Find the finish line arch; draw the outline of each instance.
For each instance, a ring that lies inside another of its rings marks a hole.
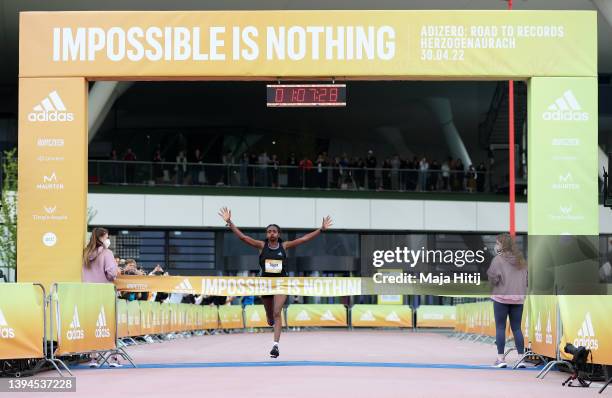
[[[598,235],[597,164],[597,15],[589,11],[236,11],[140,12],[25,12],[20,14],[19,66],[19,140],[18,281],[23,282],[40,281],[47,286],[56,281],[81,281],[81,255],[86,227],[87,191],[87,92],[89,80],[272,80],[298,78],[350,80],[491,80],[516,79],[528,81],[529,180],[528,227],[529,235]]]

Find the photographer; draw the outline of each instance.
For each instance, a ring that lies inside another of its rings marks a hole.
[[[521,329],[521,323],[524,303],[527,286],[527,265],[523,256],[512,237],[508,234],[502,234],[497,237],[495,248],[496,255],[493,259],[487,273],[492,288],[492,296],[496,329],[496,343],[498,356],[493,367],[502,368],[508,367],[504,357],[506,321],[508,317],[519,356],[524,353],[524,339]],[[518,367],[525,367],[521,363]]]

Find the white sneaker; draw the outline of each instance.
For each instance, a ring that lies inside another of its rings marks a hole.
[[[109,363],[109,367],[116,368],[124,367],[123,366],[123,365],[117,361],[115,362],[113,362]]]
[[[98,368],[99,366],[99,365],[96,360],[91,360],[88,365],[90,369],[91,368]]]
[[[507,363],[501,360],[497,359],[494,364],[493,367],[498,368],[505,368],[507,367]]]
[[[520,363],[517,362],[513,365],[518,369],[522,369],[526,368],[526,364],[525,363],[521,361]]]

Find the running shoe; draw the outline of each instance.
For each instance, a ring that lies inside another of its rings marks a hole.
[[[279,355],[279,350],[277,345],[274,345],[271,351],[270,352],[270,357],[273,358],[277,358]]]
[[[117,361],[115,362],[111,362],[109,363],[109,367],[116,368],[124,367],[123,366],[123,365]]]
[[[88,365],[90,369],[91,368],[98,368],[99,366],[98,362],[95,360],[91,360]]]
[[[494,364],[493,367],[498,368],[505,368],[507,367],[507,363],[502,360],[497,359]]]

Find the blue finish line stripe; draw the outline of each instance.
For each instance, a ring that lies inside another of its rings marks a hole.
[[[428,369],[480,370],[503,370],[488,365],[439,364],[415,363],[362,362],[342,362],[320,361],[269,361],[264,362],[210,362],[178,363],[163,363],[141,364],[137,363],[138,369],[147,369],[214,368],[260,367],[311,367],[315,366],[322,367],[361,367],[384,368],[405,368]],[[541,370],[541,367],[529,367],[525,369],[517,369],[522,371],[537,370]],[[117,369],[134,369],[127,362],[123,367]],[[80,365],[72,368],[77,369],[90,369],[86,366]],[[506,370],[512,370],[510,366]],[[104,365],[103,369],[109,368]]]

